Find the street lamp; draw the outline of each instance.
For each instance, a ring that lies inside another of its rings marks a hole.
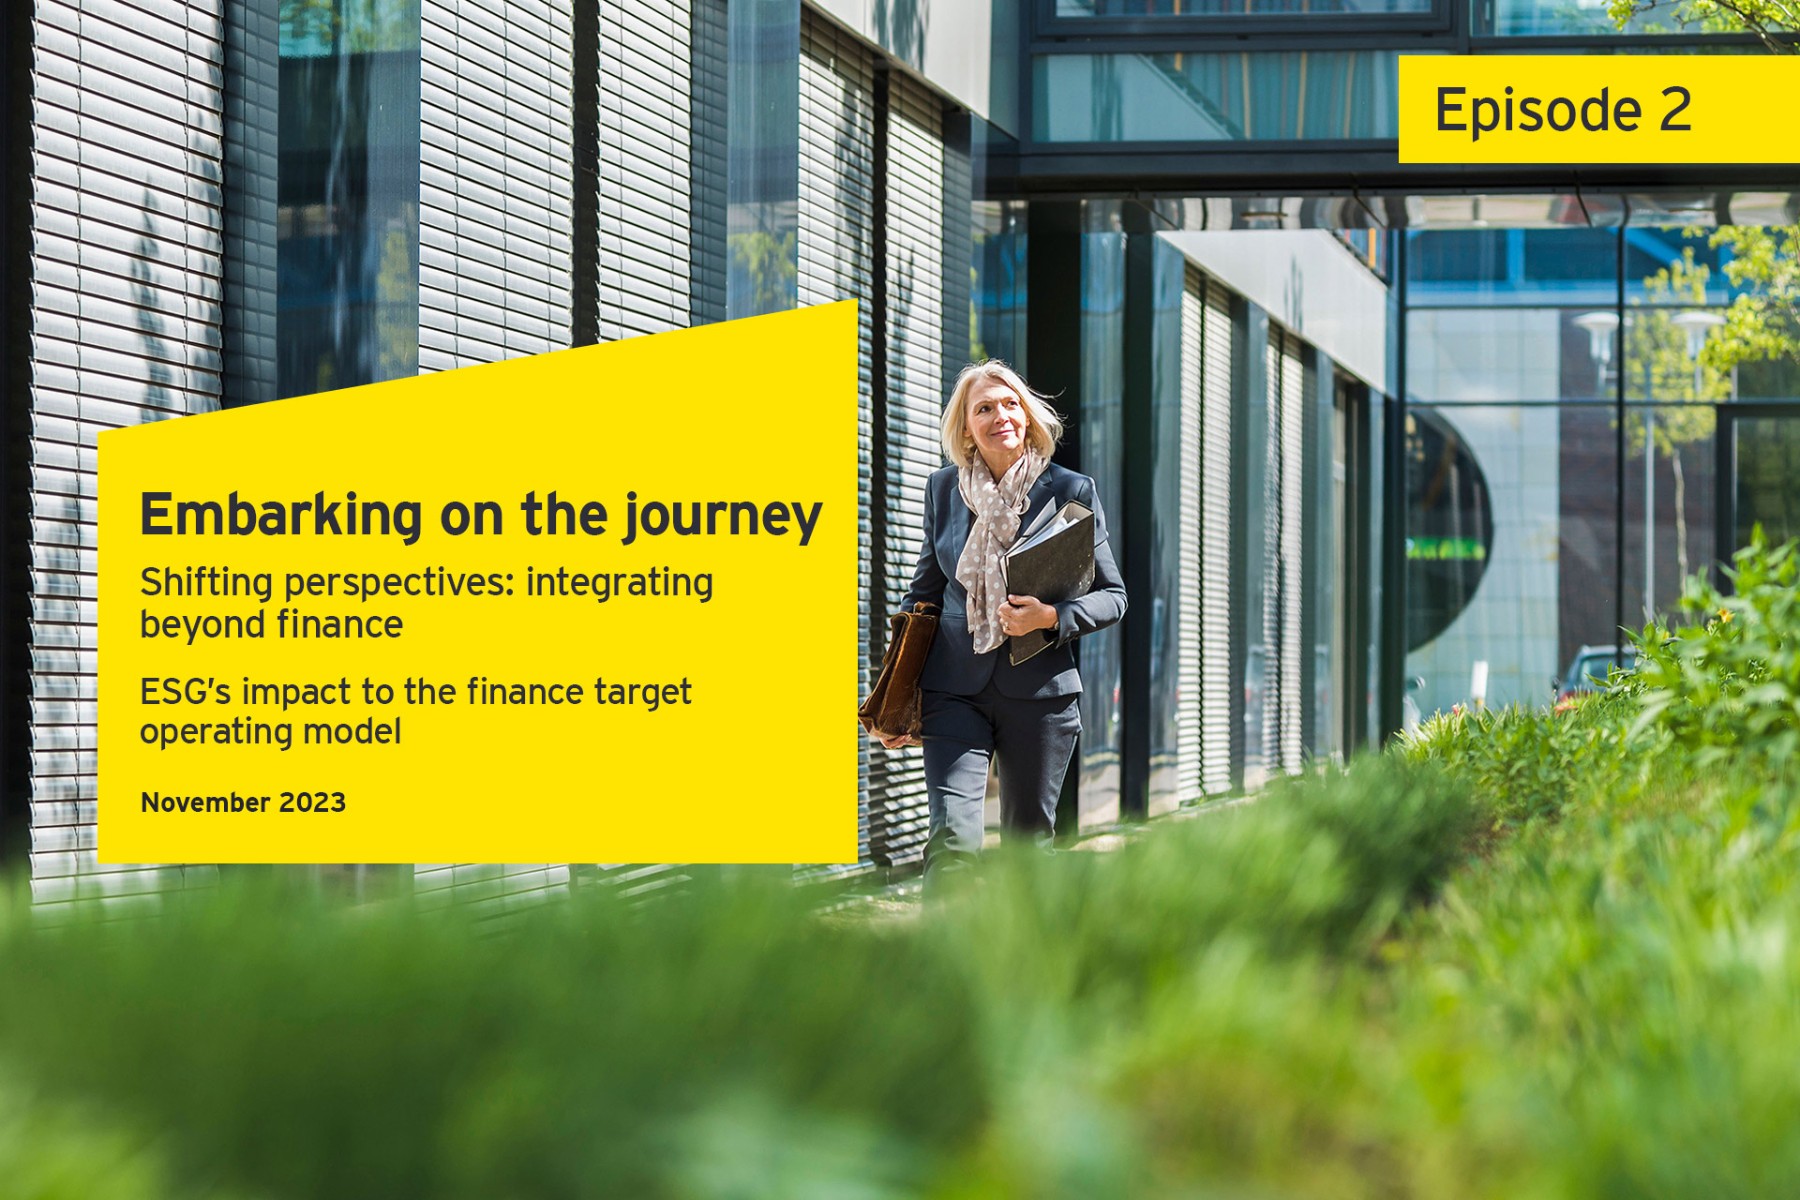
[[[1613,336],[1619,325],[1619,315],[1613,311],[1593,311],[1573,318],[1573,324],[1588,334],[1590,357],[1597,366],[1599,385],[1603,387],[1607,370],[1612,358],[1613,346]]]
[[[1687,310],[1670,317],[1671,323],[1685,332],[1687,353],[1694,363],[1695,400],[1702,400],[1703,382],[1700,356],[1710,332],[1726,323],[1722,314],[1706,310]]]

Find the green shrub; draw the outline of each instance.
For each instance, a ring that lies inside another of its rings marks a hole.
[[[1272,800],[1220,818],[1198,818],[1112,855],[1073,854],[995,862],[982,887],[915,926],[821,924],[785,880],[758,877],[698,884],[689,895],[638,911],[597,898],[545,909],[502,936],[483,936],[456,919],[397,910],[336,912],[231,887],[150,923],[41,931],[15,920],[0,939],[9,985],[0,1013],[0,1061],[64,1095],[93,1099],[131,1127],[165,1140],[182,1183],[273,1196],[703,1195],[908,1194],[990,1142],[1001,1097],[1016,1108],[1018,1065],[1053,1045],[1063,1066],[1219,944],[1238,944],[1260,960],[1341,960],[1367,953],[1410,900],[1427,894],[1461,858],[1475,816],[1466,795],[1436,774],[1371,760],[1342,775],[1291,782]]]
[[[1740,753],[1754,753],[1779,768],[1800,752],[1800,563],[1800,547],[1793,542],[1772,548],[1758,525],[1751,544],[1734,554],[1733,593],[1722,593],[1700,574],[1688,579],[1679,607],[1688,619],[1672,628],[1653,623],[1633,638],[1641,660],[1636,685],[1642,708],[1633,732],[1641,746],[1654,749],[1669,745],[1704,770]]]
[[[46,1100],[12,1084],[0,1085],[0,1182],[0,1191],[14,1200],[170,1200],[197,1195],[191,1188],[171,1188],[169,1172],[160,1149],[148,1137],[75,1106]]]
[[[1638,765],[1631,757],[1624,733],[1637,707],[1619,690],[1582,697],[1551,712],[1514,707],[1496,710],[1459,711],[1434,717],[1399,745],[1397,754],[1409,763],[1436,765],[1473,791],[1490,813],[1496,830],[1507,830],[1559,815],[1573,800],[1602,791],[1617,793],[1628,787]]]
[[[38,927],[23,910],[0,914],[0,1194],[133,1200],[171,1196],[853,1198],[916,1196],[1753,1197],[1799,1193],[1800,923],[1800,704],[1795,551],[1759,542],[1738,556],[1735,597],[1688,585],[1688,626],[1644,632],[1640,670],[1563,712],[1469,712],[1435,720],[1396,752],[1277,782],[1257,802],[1166,822],[1114,852],[1004,855],[916,919],[821,919],[779,871],[702,875],[688,894],[639,908],[591,895],[523,914],[502,932],[397,904],[344,911],[228,883],[149,922]]]
[[[1535,827],[1451,885],[1443,904],[1413,914],[1392,991],[1391,1027],[1407,1030],[1406,1049],[1425,1088],[1405,1110],[1414,1136],[1458,1157],[1490,1162],[1490,1187],[1466,1194],[1757,1196],[1792,1194],[1800,1187],[1800,1159],[1790,1133],[1800,1087],[1788,1065],[1800,1051],[1800,1025],[1790,1001],[1800,983],[1800,887],[1790,866],[1800,843],[1796,779],[1749,772],[1722,773],[1628,810],[1606,802],[1574,805],[1560,824]]]
[[[622,1195],[667,1191],[677,1163],[705,1175],[708,1157],[736,1155],[720,1121],[750,1112],[770,1131],[826,1123],[838,1133],[797,1149],[794,1169],[876,1176],[906,1165],[890,1148],[953,1142],[984,1117],[986,1092],[965,1067],[976,1055],[967,985],[927,940],[821,927],[785,881],[746,879],[639,913],[604,900],[546,908],[503,936],[484,935],[459,920],[407,912],[333,912],[227,886],[215,898],[130,929],[88,925],[50,932],[15,922],[4,939],[8,1002],[0,1008],[0,1057],[43,1085],[110,1104],[117,1115],[167,1140],[182,1180],[273,1196],[579,1196],[596,1180]]]

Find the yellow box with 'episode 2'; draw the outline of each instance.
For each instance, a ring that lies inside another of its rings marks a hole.
[[[1399,59],[1399,160],[1403,163],[1465,164],[1786,163],[1800,161],[1800,129],[1794,121],[1771,121],[1771,106],[1800,93],[1800,57],[1762,55],[1495,55],[1464,56],[1406,55]]]

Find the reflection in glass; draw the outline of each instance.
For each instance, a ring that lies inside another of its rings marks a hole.
[[[1503,232],[1515,229],[1557,229],[1610,227],[1618,224],[1624,202],[1617,195],[1566,192],[1502,194],[1477,192],[1469,195],[1435,195],[1407,196],[1404,200],[1408,228],[1418,230],[1492,229]]]
[[[1259,787],[1280,764],[1268,754],[1273,727],[1268,718],[1276,666],[1271,660],[1270,647],[1276,632],[1269,623],[1277,580],[1271,577],[1271,507],[1279,494],[1278,462],[1272,464],[1271,387],[1270,323],[1266,312],[1256,305],[1246,305],[1244,321],[1244,353],[1233,385],[1240,395],[1243,446],[1241,495],[1245,498],[1239,523],[1244,544],[1242,598],[1243,708],[1241,776],[1245,788]]]
[[[1021,367],[1026,361],[1027,245],[1026,204],[1018,201],[976,201],[973,205],[972,313],[968,355],[971,362],[993,357]]]
[[[1613,306],[1617,289],[1617,235],[1615,230],[1583,228],[1496,228],[1425,230],[1408,234],[1409,299],[1417,306]],[[1571,216],[1581,221],[1580,209],[1570,200]]]
[[[1743,32],[1743,25],[1709,3],[1665,3],[1633,16],[1622,29],[1610,18],[1608,0],[1493,0],[1492,6],[1476,5],[1476,11],[1488,13],[1481,31],[1503,36],[1534,36],[1563,35],[1587,37],[1618,35],[1622,32],[1635,35],[1700,35]],[[1777,30],[1793,27],[1775,20],[1769,28]]]
[[[1741,398],[1788,400],[1800,395],[1800,321],[1795,318],[1793,297],[1800,288],[1800,226],[1726,225],[1711,229],[1689,228],[1665,230],[1659,253],[1631,265],[1640,271],[1628,279],[1631,372],[1627,376],[1627,398],[1646,401]]]
[[[1632,406],[1626,414],[1627,455],[1624,466],[1624,542],[1621,621],[1636,629],[1651,612],[1669,613],[1680,597],[1685,575],[1708,569],[1715,559],[1717,531],[1716,445],[1717,411],[1713,405],[1675,404]],[[1650,433],[1655,452],[1645,457],[1646,431]],[[1652,514],[1646,535],[1646,511]]]
[[[1730,251],[1711,245],[1712,230],[1694,227],[1632,227],[1626,234],[1626,304],[1640,306],[1690,306],[1696,304],[1728,304],[1739,289],[1732,288],[1725,266],[1731,259]]]
[[[1427,13],[1432,11],[1432,0],[1056,0],[1057,17],[1258,17],[1274,15],[1308,16],[1313,15],[1358,14]]]
[[[1126,235],[1121,230],[1118,202],[1083,203],[1081,350],[1082,375],[1078,438],[1081,470],[1095,479],[1103,512],[1116,529],[1123,516],[1123,362]],[[1119,815],[1121,640],[1118,625],[1082,638],[1078,652],[1083,685],[1080,782],[1082,824],[1113,822]],[[1124,538],[1113,537],[1112,551],[1124,571]]]
[[[1685,576],[1703,570],[1734,547],[1715,544],[1721,536],[1744,541],[1755,518],[1788,523],[1796,467],[1787,431],[1738,417],[1739,475],[1719,487],[1716,452],[1721,405],[1744,399],[1800,400],[1800,335],[1783,315],[1768,320],[1800,254],[1800,235],[1781,225],[1700,226],[1741,210],[1784,220],[1791,202],[1785,193],[1740,200],[1696,193],[1631,198],[1632,220],[1621,228],[1486,228],[1488,197],[1465,198],[1458,219],[1475,226],[1408,233],[1407,393],[1458,443],[1485,483],[1493,536],[1481,578],[1418,583],[1419,556],[1444,553],[1443,534],[1423,512],[1419,478],[1410,478],[1408,676],[1424,680],[1415,698],[1424,713],[1471,701],[1484,673],[1487,704],[1546,699],[1549,681],[1586,647],[1616,647],[1621,630],[1675,604]],[[1574,211],[1555,201],[1545,214],[1563,224],[1603,209],[1609,199],[1588,195]],[[1438,520],[1479,507],[1472,488],[1461,488]],[[1416,471],[1420,436],[1415,427],[1407,439]],[[1475,548],[1451,541],[1451,554]],[[1621,253],[1626,287],[1618,292]]]
[[[1800,534],[1800,450],[1800,419],[1785,417],[1747,417],[1736,420],[1736,477],[1734,481],[1734,546],[1748,545],[1754,525],[1760,523],[1771,543],[1777,544]]]
[[[1613,35],[1621,32],[1609,17],[1607,0],[1493,0],[1492,6],[1476,5],[1476,10],[1491,13],[1485,24],[1489,25],[1488,31],[1501,36],[1564,35],[1600,36]]]
[[[1448,419],[1421,407],[1407,417],[1406,458],[1408,503],[1406,540],[1409,650],[1432,641],[1468,606],[1489,567],[1494,535],[1492,504],[1483,469]]]
[[[1592,357],[1593,338],[1581,322],[1594,314],[1577,309],[1499,308],[1412,309],[1407,316],[1407,335],[1409,339],[1408,388],[1410,398],[1439,403],[1538,402],[1571,399],[1611,399],[1613,389],[1609,372]]]
[[[727,316],[734,318],[792,309],[798,298],[798,244],[800,7],[785,0],[735,0],[727,6],[729,49],[727,133]]]
[[[1180,695],[1179,615],[1184,604],[1198,604],[1199,598],[1182,591],[1181,538],[1200,536],[1197,530],[1182,527],[1182,488],[1184,472],[1192,472],[1197,464],[1183,463],[1183,404],[1199,407],[1200,396],[1183,396],[1182,306],[1186,292],[1186,258],[1177,247],[1158,236],[1152,250],[1153,321],[1151,418],[1153,427],[1152,460],[1148,465],[1153,498],[1151,527],[1147,547],[1150,558],[1151,593],[1147,606],[1138,610],[1150,620],[1150,755],[1149,804],[1152,812],[1167,810],[1179,803],[1178,755],[1182,705],[1198,709],[1199,695]]]
[[[1034,59],[1034,134],[1039,140],[1080,142],[1383,139],[1396,137],[1396,50],[1344,51],[1340,50],[1214,54],[1183,53],[1040,56]]]
[[[1717,421],[1713,402],[1730,398],[1731,375],[1710,365],[1705,352],[1710,336],[1726,323],[1723,314],[1704,306],[1712,271],[1689,245],[1641,282],[1642,306],[1627,310],[1623,383],[1627,401],[1646,402],[1626,415],[1627,454],[1641,463],[1641,498],[1640,539],[1641,586],[1633,616],[1648,621],[1678,596],[1682,581],[1695,567],[1691,553],[1686,446],[1712,442]],[[1667,463],[1669,478],[1668,499],[1675,529],[1674,574],[1659,570],[1659,549],[1655,532],[1663,509],[1658,502],[1660,466]]]
[[[278,225],[278,393],[289,396],[415,375],[418,361],[418,305],[420,121],[420,21],[418,0],[282,0],[280,31]]]
[[[1313,661],[1312,738],[1307,748],[1310,755],[1341,761],[1349,746],[1346,708],[1351,699],[1346,689],[1351,682],[1346,655],[1360,598],[1355,595],[1346,532],[1352,470],[1348,453],[1354,389],[1347,377],[1333,376],[1330,403],[1319,403],[1311,436],[1317,440],[1314,462],[1328,464],[1328,470],[1315,480],[1316,496],[1309,516],[1314,544],[1309,595]]]
[[[1423,715],[1480,701],[1491,707],[1512,703],[1541,704],[1551,699],[1550,683],[1581,645],[1612,644],[1616,639],[1616,433],[1610,408],[1596,405],[1538,406],[1494,405],[1445,409],[1413,408],[1408,460],[1409,648],[1404,675],[1424,681],[1413,697]],[[1436,584],[1421,590],[1420,574],[1434,575]],[[1445,441],[1434,456],[1429,449],[1440,435]]]

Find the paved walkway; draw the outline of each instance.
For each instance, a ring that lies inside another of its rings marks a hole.
[[[922,913],[923,888],[921,877],[915,874],[901,880],[866,892],[850,892],[836,897],[822,909],[824,915],[833,920],[914,920]],[[1113,851],[1151,833],[1166,822],[1185,820],[1221,812],[1255,802],[1260,797],[1251,795],[1186,806],[1139,823],[1122,824],[1101,828],[1082,836],[1076,843],[1059,851],[1063,853],[1105,853]],[[984,844],[987,850],[1000,846],[999,831],[989,829]]]

